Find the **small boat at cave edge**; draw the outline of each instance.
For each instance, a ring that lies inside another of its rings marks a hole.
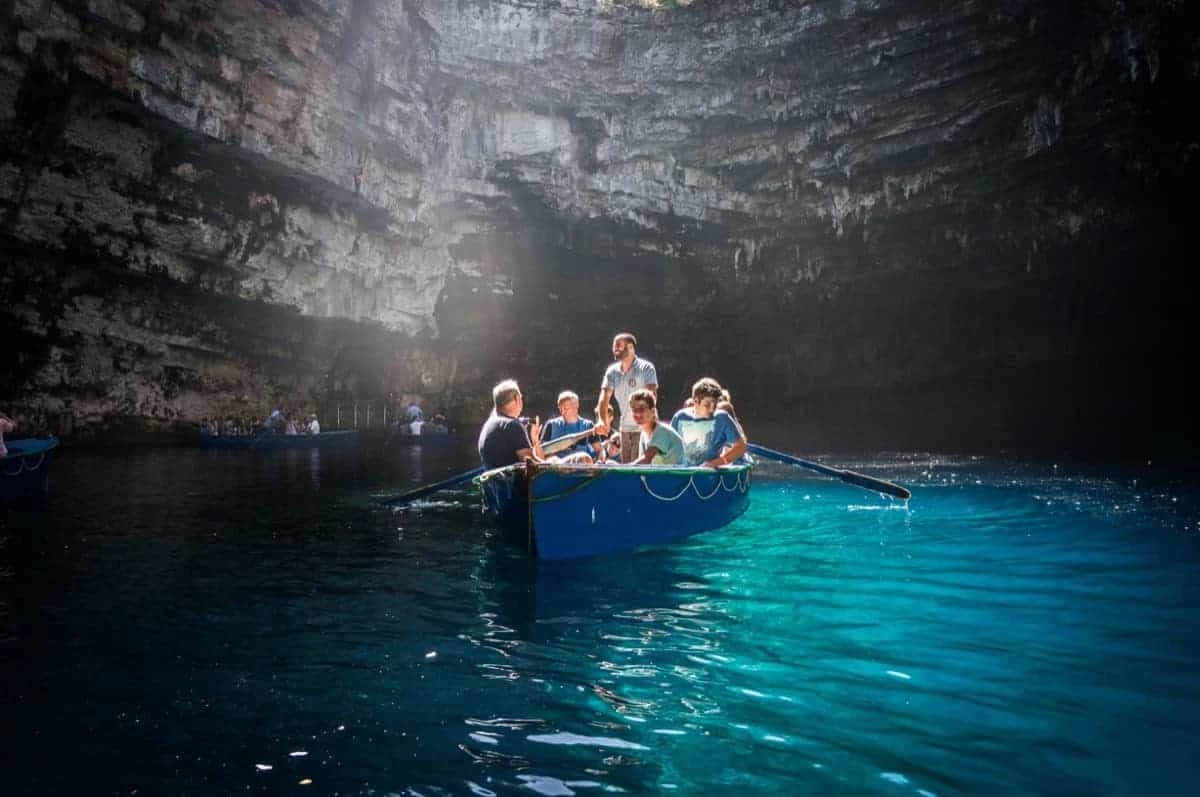
[[[223,435],[199,434],[199,447],[207,449],[246,449],[263,450],[352,447],[358,444],[358,430],[340,430],[310,434],[301,434],[291,435],[274,433],[251,435]]]
[[[0,458],[0,503],[41,496],[47,493],[51,454],[58,445],[58,439],[52,436],[45,438],[27,438],[11,439],[6,441],[7,453]]]
[[[548,464],[528,462],[487,471],[475,478],[483,493],[485,508],[507,534],[539,558],[553,560],[605,554],[647,545],[670,543],[701,532],[724,527],[741,516],[749,508],[752,464],[733,464],[716,469],[701,467]]]

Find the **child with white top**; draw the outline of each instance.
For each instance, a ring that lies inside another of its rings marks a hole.
[[[655,395],[650,390],[642,389],[634,392],[629,398],[629,406],[632,416],[640,430],[638,458],[629,464],[640,465],[659,465],[678,466],[684,464],[684,450],[683,441],[677,432],[668,425],[658,422]]]

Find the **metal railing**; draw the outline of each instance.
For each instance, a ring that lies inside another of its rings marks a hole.
[[[323,407],[323,414],[320,419],[323,428],[336,429],[353,429],[366,431],[373,430],[380,431],[385,430],[398,419],[402,420],[407,417],[407,405],[381,400],[358,400],[353,401],[328,402]]]

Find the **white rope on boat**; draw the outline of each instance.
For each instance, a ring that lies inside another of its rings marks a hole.
[[[693,477],[689,477],[687,481],[679,493],[672,497],[667,497],[656,494],[648,485],[645,476],[641,476],[640,479],[646,492],[656,499],[666,502],[672,502],[677,500],[688,492],[689,488],[693,487]]]
[[[41,467],[45,459],[46,452],[39,452],[37,464],[33,465],[29,465],[26,461],[28,457],[24,456],[17,458],[17,469],[14,471],[3,470],[4,475],[11,477],[16,477],[26,470],[30,472],[34,471]]]
[[[657,494],[650,488],[644,475],[640,477],[643,486],[647,493],[658,500],[666,502],[673,502],[679,499],[690,489],[695,493],[698,498],[705,501],[710,499],[722,489],[727,492],[738,490],[744,493],[749,489],[750,469],[748,468],[736,474],[732,486],[726,486],[725,473],[719,473],[719,479],[711,492],[704,496],[696,485],[694,476],[689,476],[688,481],[676,495],[669,497]]]
[[[729,492],[738,491],[745,493],[749,490],[751,468],[745,467],[737,470],[731,483],[726,480],[727,473],[703,468],[662,468],[661,473],[648,474],[643,471],[638,474],[644,489],[649,495],[663,502],[674,502],[683,497],[690,488],[702,502],[709,500],[721,491]],[[492,469],[478,476],[475,480],[498,502],[512,498],[514,491],[513,479],[521,472],[521,465],[509,465]],[[560,464],[553,467],[553,472],[564,473],[582,472],[593,474],[578,485],[556,494],[539,498],[530,498],[531,502],[542,503],[563,498],[588,485],[593,479],[608,475],[641,471],[641,469],[613,467],[605,468]],[[679,492],[673,496],[659,495],[647,483],[647,475],[664,476],[687,475],[688,479]],[[696,483],[696,476],[707,475],[718,475],[717,482],[708,494],[703,494]]]

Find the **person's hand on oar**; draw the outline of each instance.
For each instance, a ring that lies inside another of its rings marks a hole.
[[[586,440],[596,436],[594,428],[583,430],[583,431],[562,436],[542,443],[543,454],[548,457],[561,453],[570,449],[582,440]]]

